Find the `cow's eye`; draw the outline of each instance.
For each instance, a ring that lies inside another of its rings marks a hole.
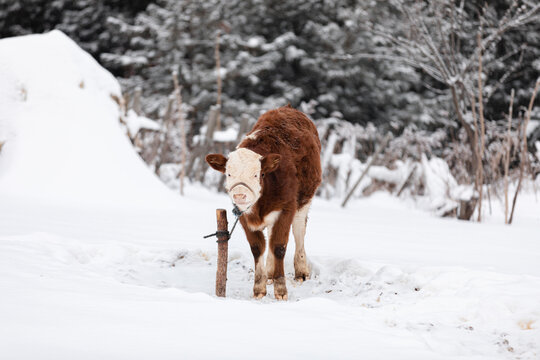
[[[262,172],[261,177],[264,177],[266,175],[263,173]]]
[[[229,177],[232,175],[230,173],[226,175]]]

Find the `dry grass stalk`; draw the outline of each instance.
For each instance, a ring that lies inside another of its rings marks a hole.
[[[180,186],[180,193],[183,197],[184,193],[184,185],[186,162],[187,144],[186,140],[185,125],[185,120],[182,111],[182,100],[181,91],[182,87],[179,85],[178,78],[178,74],[175,70],[173,73],[173,78],[175,90],[175,95],[177,103],[178,113],[178,118],[180,126],[182,151],[181,158]]]
[[[511,139],[511,127],[513,111],[513,104],[515,92],[513,88],[511,91],[511,95],[508,116],[508,122],[506,144],[506,149],[504,161],[505,161],[504,166],[504,185],[505,207],[505,224],[508,224],[508,212],[509,208],[508,195],[508,176],[510,159]]]
[[[222,83],[221,75],[220,56],[220,31],[218,31],[216,35],[215,52],[216,71],[217,79],[217,101],[216,103],[219,107],[217,115],[216,124],[216,130],[220,131],[221,127],[220,116],[221,105]]]
[[[520,167],[518,185],[515,192],[510,216],[509,223],[510,225],[512,222],[516,203],[518,194],[521,188],[524,171],[525,166],[528,161],[528,155],[527,134],[526,130],[530,119],[532,109],[537,92],[540,85],[540,78],[536,80],[536,84],[531,97],[523,125],[522,132],[523,140],[523,144],[521,152]]]
[[[478,149],[478,183],[477,181],[479,197],[478,202],[478,221],[481,222],[482,212],[483,188],[484,177],[483,170],[483,161],[485,149],[485,125],[483,105],[483,84],[482,79],[483,65],[483,61],[482,57],[483,53],[481,31],[477,35],[478,49],[479,47],[478,58],[479,67],[478,70],[478,105],[480,125],[480,145]]]
[[[475,176],[474,187],[478,194],[478,198],[474,204],[478,207],[479,217],[481,213],[482,187],[483,181],[483,172],[482,161],[479,142],[479,129],[477,111],[476,96],[472,93],[470,97],[471,102],[471,106],[472,114],[474,122],[474,135],[473,139],[474,144],[473,161],[473,171]],[[465,212],[471,216],[475,212],[473,207],[472,212],[467,211]],[[470,217],[466,219],[466,220],[470,220]],[[478,221],[482,221],[480,217]],[[465,218],[459,217],[464,220]]]

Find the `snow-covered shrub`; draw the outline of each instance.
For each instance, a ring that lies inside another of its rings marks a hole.
[[[417,161],[421,159],[423,155],[427,154],[431,156],[435,152],[439,152],[448,136],[442,128],[437,129],[434,131],[428,131],[423,129],[419,129],[417,125],[411,124],[404,129],[402,133],[392,139],[389,143],[388,147],[385,151],[385,161],[390,162],[400,159],[411,159]]]
[[[467,135],[463,129],[460,129],[457,133],[455,139],[446,143],[442,151],[443,158],[448,164],[453,173],[453,174],[457,181],[461,184],[471,183],[474,178],[470,164],[472,156],[471,150],[466,140]]]

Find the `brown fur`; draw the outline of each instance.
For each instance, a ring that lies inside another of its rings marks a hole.
[[[300,111],[288,106],[269,111],[262,115],[243,141],[237,147],[246,148],[262,155],[261,170],[262,194],[258,201],[240,219],[253,253],[256,267],[263,258],[265,247],[265,239],[261,230],[252,230],[264,225],[264,218],[273,211],[282,211],[272,227],[271,237],[269,241],[269,249],[275,256],[274,269],[268,269],[268,277],[274,281],[276,299],[287,299],[287,290],[285,285],[283,260],[285,255],[291,226],[296,211],[309,203],[321,182],[321,174],[320,153],[321,147],[316,128],[310,119]],[[209,155],[206,160],[215,169],[224,172],[226,159],[215,155]],[[266,278],[255,278],[254,297],[260,297],[266,294]]]

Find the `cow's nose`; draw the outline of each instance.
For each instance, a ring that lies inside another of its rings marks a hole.
[[[246,195],[244,194],[237,194],[233,195],[234,202],[235,201],[241,201],[246,200]]]

